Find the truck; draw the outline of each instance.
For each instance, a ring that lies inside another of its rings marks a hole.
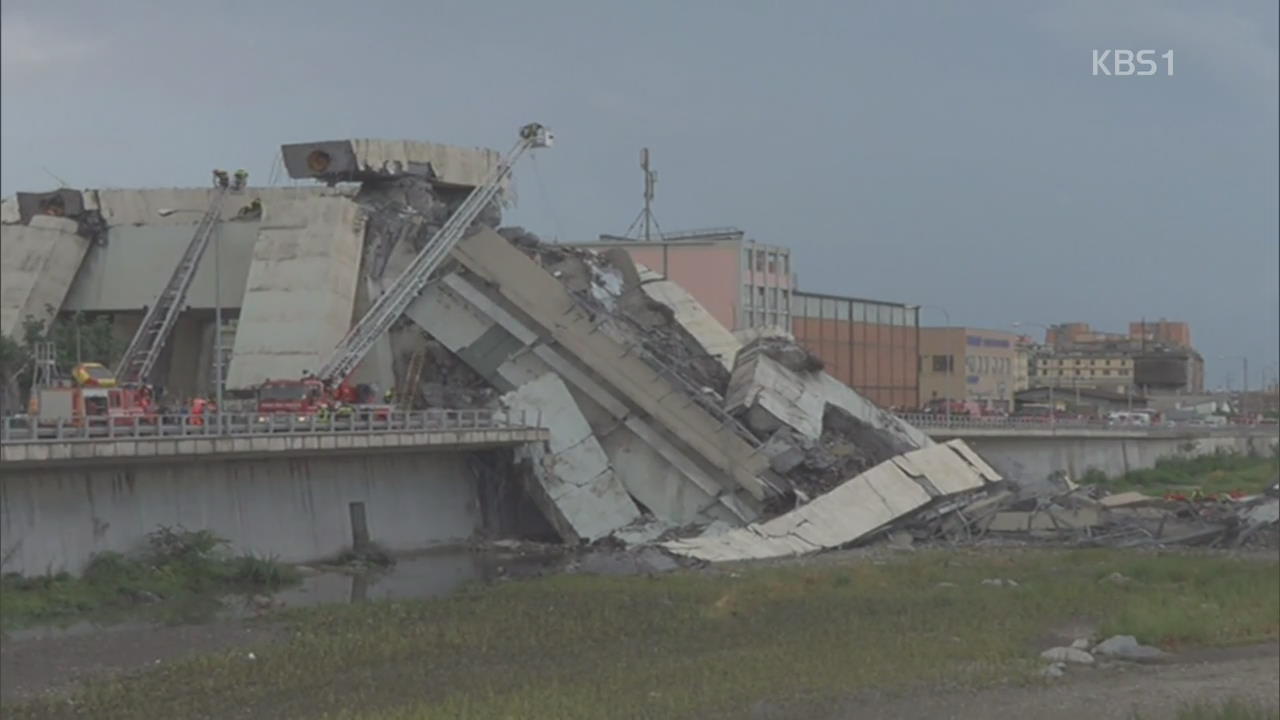
[[[118,387],[116,378],[99,363],[80,363],[73,368],[70,381],[33,389],[28,407],[29,415],[37,425],[47,427],[62,425],[75,427],[96,426],[132,426],[140,423],[153,424],[158,420],[149,391],[143,387],[138,389]]]
[[[379,403],[374,389],[367,385],[352,385],[344,383],[335,388],[327,387],[323,381],[313,376],[308,376],[301,379],[281,379],[264,381],[257,389],[257,420],[258,425],[279,424],[291,417],[294,425],[310,424],[326,418],[329,413],[338,417],[351,417],[359,421],[388,421],[393,408],[390,404]]]

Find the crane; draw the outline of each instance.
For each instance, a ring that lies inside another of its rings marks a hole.
[[[185,252],[166,285],[155,302],[147,311],[118,365],[117,382],[126,388],[145,385],[181,311],[201,258],[209,244],[221,215],[222,206],[229,189],[242,189],[245,177],[237,172],[236,184],[229,188],[225,174],[215,170],[215,188],[208,207],[200,221]]]
[[[315,377],[323,383],[336,386],[346,380],[371,348],[412,303],[426,285],[431,275],[463,238],[469,227],[500,191],[516,160],[533,148],[549,147],[553,141],[553,134],[539,123],[530,123],[520,129],[518,140],[479,186],[474,188],[458,209],[422,248],[410,264],[347,334],[331,354]]]

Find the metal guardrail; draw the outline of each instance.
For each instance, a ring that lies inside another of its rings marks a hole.
[[[1147,425],[1112,423],[1102,420],[1065,418],[992,417],[953,415],[948,419],[943,413],[901,413],[897,416],[908,423],[921,428],[1015,430],[1038,430],[1042,431],[1067,430],[1084,430],[1104,432],[1130,433],[1139,432],[1178,435],[1190,433],[1238,433],[1242,431],[1271,432],[1280,433],[1280,427],[1273,425],[1245,425],[1239,424],[1217,425],[1205,425],[1184,423]]]
[[[478,409],[406,411],[368,410],[322,417],[314,415],[241,413],[193,415],[165,415],[91,418],[83,423],[41,421],[27,416],[6,417],[0,429],[0,443],[88,441],[139,438],[250,436],[266,436],[284,434],[382,433],[408,431],[451,431],[542,428],[541,413]]]

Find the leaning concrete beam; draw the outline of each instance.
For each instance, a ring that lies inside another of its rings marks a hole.
[[[453,256],[478,276],[491,283],[502,296],[537,322],[550,338],[608,382],[633,405],[644,412],[760,501],[773,493],[762,477],[768,470],[768,458],[740,436],[732,426],[716,418],[665,377],[664,373],[634,354],[635,349],[603,332],[595,319],[573,299],[563,285],[530,258],[492,230],[481,230],[460,243]]]
[[[46,322],[52,319],[46,308],[51,307],[55,313],[61,308],[91,241],[77,234],[77,223],[69,219],[51,216],[35,216],[28,225],[0,225],[0,335],[15,336],[21,335],[24,320],[29,316]]]
[[[230,388],[249,388],[269,379],[301,377],[304,370],[316,371],[345,335],[352,322],[364,233],[364,215],[357,203],[342,197],[314,197],[294,202],[276,203],[266,209],[247,283],[227,381]]]
[[[546,454],[536,453],[534,472],[552,506],[551,511],[562,521],[556,526],[567,525],[578,538],[589,542],[597,540],[639,519],[640,511],[616,477],[607,457],[564,383],[553,373],[548,373],[502,397],[506,409],[539,417],[540,426],[549,428],[551,438]]]
[[[988,483],[1000,480],[984,463],[980,466],[970,463],[971,452],[961,441],[916,450],[883,462],[797,509],[767,521],[713,536],[692,538],[664,543],[662,547],[675,554],[712,562],[770,558],[804,554],[847,545],[923,508],[938,498],[979,490]]]
[[[625,487],[634,497],[664,519],[677,524],[696,522],[701,514],[744,522],[752,521],[760,514],[751,497],[740,497],[720,484],[649,422],[631,412],[625,404],[556,349],[540,342],[536,333],[461,276],[454,274],[431,286],[405,311],[407,316],[497,386],[515,388],[551,370],[601,408],[636,440],[616,438],[612,432],[601,438]],[[509,334],[519,346],[512,356],[498,359],[470,352],[497,328]],[[718,503],[728,513],[713,511]]]

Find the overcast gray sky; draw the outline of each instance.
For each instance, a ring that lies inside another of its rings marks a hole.
[[[519,205],[507,219],[566,242],[624,230],[640,208],[639,147],[650,146],[659,176],[656,212],[664,230],[736,224],[760,241],[792,246],[802,289],[941,306],[955,323],[1004,329],[1014,322],[1086,321],[1103,330],[1124,331],[1130,319],[1186,319],[1209,364],[1211,384],[1240,379],[1239,363],[1218,356],[1248,354],[1253,387],[1276,362],[1280,322],[1277,133],[1277,3],[1273,0],[1225,2],[705,2],[331,0],[252,2],[5,0],[1,9],[0,192],[56,186],[50,172],[76,187],[203,185],[212,166],[246,167],[258,182],[268,179],[280,143],[351,137],[392,137],[507,148],[518,125],[536,120],[554,127],[559,144],[517,170]],[[1092,75],[1092,50],[1105,48],[1174,50],[1174,75],[1099,77]],[[926,310],[925,324],[943,324],[941,312]]]

